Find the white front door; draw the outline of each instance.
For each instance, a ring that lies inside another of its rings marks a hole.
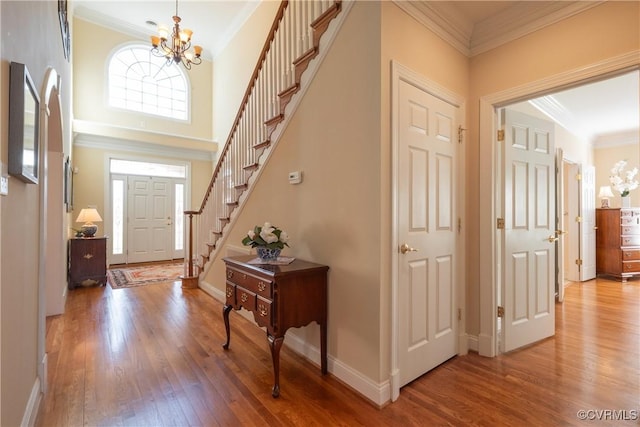
[[[580,230],[580,257],[581,261],[580,272],[580,281],[590,280],[596,277],[596,258],[595,249],[596,245],[595,236],[595,166],[582,166],[582,170],[580,184],[580,220],[579,224]]]
[[[456,260],[455,211],[456,120],[458,108],[400,79],[398,86],[398,161],[398,255],[398,356],[399,386],[405,385],[455,355],[457,351],[456,345],[455,284]]]
[[[172,225],[171,180],[167,178],[142,176],[128,176],[128,251],[127,262],[141,262],[156,261],[172,259]]]
[[[517,112],[505,109],[502,116],[502,122],[504,126],[503,163],[504,190],[502,210],[504,214],[503,251],[503,287],[504,324],[501,351],[506,352],[537,341],[554,334],[555,324],[555,238],[555,174],[554,127],[553,123]]]

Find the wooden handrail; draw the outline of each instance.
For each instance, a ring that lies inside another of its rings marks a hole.
[[[271,28],[251,77],[249,83],[242,100],[240,108],[236,116],[224,146],[218,159],[223,158],[230,146],[241,119],[246,107],[249,98],[253,90],[260,71],[265,61],[268,52],[274,39],[275,34],[284,15],[285,10],[289,4],[289,0],[283,0],[280,5]],[[214,171],[208,187],[200,207],[197,214],[202,214],[213,187],[216,178],[219,173],[222,166],[222,162],[218,162]]]

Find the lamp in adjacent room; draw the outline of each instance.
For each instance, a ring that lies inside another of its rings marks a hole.
[[[95,208],[86,208],[82,209],[75,222],[80,222],[84,223],[81,228],[82,232],[85,237],[93,237],[97,231],[98,226],[93,223],[96,222],[102,222],[102,219],[99,214]]]
[[[614,195],[612,191],[611,186],[601,186],[600,188],[598,197],[601,199],[601,208],[608,208],[610,207],[609,202],[609,198],[614,197]]]

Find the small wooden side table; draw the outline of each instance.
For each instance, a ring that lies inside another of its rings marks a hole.
[[[302,327],[314,321],[320,325],[321,369],[322,374],[327,374],[327,272],[330,267],[297,259],[287,265],[263,265],[250,264],[247,262],[257,257],[253,256],[231,257],[222,259],[226,265],[226,303],[222,310],[226,330],[227,340],[222,348],[229,349],[230,337],[229,312],[233,309],[237,310],[244,308],[252,312],[258,325],[266,328],[268,341],[270,346],[274,371],[274,385],[272,391],[272,397],[278,397],[280,393],[279,374],[279,355],[286,331],[291,327]]]
[[[68,285],[69,289],[73,289],[86,280],[93,280],[102,285],[106,285],[107,279],[106,252],[107,236],[103,237],[83,238],[73,238],[69,240],[68,251]]]

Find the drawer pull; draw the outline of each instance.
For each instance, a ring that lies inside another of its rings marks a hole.
[[[228,289],[227,287],[226,294],[227,298],[230,298],[233,294],[233,289],[229,287]]]
[[[86,259],[89,260],[94,257],[94,255],[90,253],[88,253],[86,254],[82,257]]]
[[[247,294],[243,292],[243,294],[241,296],[241,300],[243,303],[247,301],[248,297],[248,295]]]
[[[228,270],[227,273],[227,278],[230,279],[232,278],[234,274],[232,270]]]
[[[268,311],[266,306],[262,304],[259,304],[258,306],[259,314],[263,317],[265,317],[267,315]]]
[[[266,284],[264,282],[260,281],[258,283],[258,287],[259,291],[263,292],[266,288]]]
[[[247,275],[243,273],[241,277],[242,277],[243,280],[246,280],[247,276]]]

